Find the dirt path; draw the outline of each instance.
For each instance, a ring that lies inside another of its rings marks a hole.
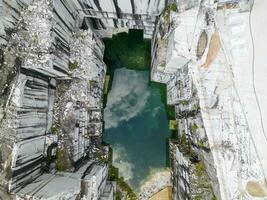
[[[221,47],[221,45],[219,35],[217,31],[212,35],[211,40],[209,45],[209,49],[205,63],[202,66],[202,67],[207,68],[214,60],[217,56]]]
[[[167,187],[165,188],[152,196],[149,200],[172,200],[172,187]]]

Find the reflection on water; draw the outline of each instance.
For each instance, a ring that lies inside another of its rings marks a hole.
[[[149,86],[149,71],[138,71],[121,68],[115,70],[111,91],[109,92],[106,107],[104,111],[105,125],[104,141],[110,144],[113,149],[113,162],[114,166],[119,168],[120,175],[124,177],[125,181],[135,190],[138,190],[141,184],[153,170],[166,167],[166,140],[171,134],[168,129],[168,122],[165,111],[164,104],[161,102],[160,93],[157,88]]]

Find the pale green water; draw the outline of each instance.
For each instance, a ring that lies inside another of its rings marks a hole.
[[[124,68],[120,68],[115,70],[111,89],[108,95],[106,107],[104,111],[105,127],[105,132],[103,138],[106,143],[110,144],[113,149],[113,165],[119,167],[120,175],[124,177],[126,182],[135,190],[137,191],[141,184],[147,177],[151,171],[166,167],[167,153],[167,138],[171,137],[171,133],[168,129],[168,121],[164,105],[160,97],[160,93],[158,88],[149,85],[149,71],[141,71],[131,70]]]

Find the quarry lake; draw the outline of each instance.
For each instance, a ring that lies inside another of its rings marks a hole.
[[[141,184],[151,176],[155,172],[165,167],[166,167],[167,157],[166,141],[170,136],[171,134],[168,129],[168,121],[163,102],[162,103],[159,88],[149,85],[149,71],[141,71],[131,70],[124,68],[120,68],[115,70],[111,89],[108,95],[106,107],[104,111],[105,127],[105,131],[103,139],[106,143],[110,144],[113,150],[113,165],[119,168],[119,174],[124,177],[124,179],[134,190],[138,190]]]

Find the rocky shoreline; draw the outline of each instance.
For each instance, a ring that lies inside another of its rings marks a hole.
[[[149,177],[143,184],[140,189],[139,195],[139,199],[142,200],[147,200],[155,194],[161,190],[167,187],[172,186],[171,178],[171,174],[170,170],[166,169],[167,170],[163,169],[152,173]]]

